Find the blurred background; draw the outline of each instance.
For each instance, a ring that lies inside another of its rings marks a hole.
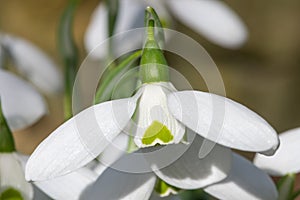
[[[225,2],[242,18],[249,30],[249,38],[245,45],[238,50],[228,50],[213,44],[181,23],[176,22],[176,29],[196,39],[208,52],[214,60],[223,77],[227,96],[247,106],[261,115],[279,132],[300,126],[300,52],[300,0],[286,0],[262,1],[258,0],[242,1],[226,0]],[[26,39],[34,43],[51,56],[62,69],[63,63],[59,56],[57,44],[57,30],[61,14],[66,6],[68,1],[57,0],[47,1],[25,0],[27,1],[13,0],[8,1],[0,0],[0,30]],[[62,95],[53,97],[48,97],[50,113],[37,124],[26,130],[14,133],[17,149],[24,153],[31,153],[39,143],[43,139],[63,121],[63,105]],[[82,1],[76,13],[74,25],[75,39],[80,51],[81,62],[86,54],[83,44],[83,37],[90,19],[91,13],[98,4],[99,0]],[[191,73],[189,79],[195,88],[201,89],[203,87],[197,85],[197,78]]]

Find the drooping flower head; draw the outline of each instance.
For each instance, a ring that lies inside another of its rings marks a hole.
[[[110,168],[104,171],[95,185],[104,199],[132,199],[149,198],[156,183],[162,181],[174,189],[162,190],[164,196],[177,190],[173,188],[190,189],[202,188],[225,179],[230,172],[232,165],[250,165],[237,156],[233,156],[230,147],[245,151],[268,153],[274,152],[278,146],[278,139],[275,130],[263,119],[258,115],[244,106],[227,98],[213,94],[192,90],[178,92],[169,80],[169,73],[166,60],[155,38],[155,21],[151,18],[147,23],[147,40],[144,47],[141,59],[141,64],[139,72],[142,85],[132,97],[128,98],[113,100],[95,105],[84,110],[67,121],[57,129],[39,145],[30,158],[26,166],[26,179],[36,181],[50,179],[69,173],[87,164],[107,149],[117,136],[128,132],[129,140],[133,140],[137,148],[137,152],[150,152],[156,149],[164,149],[163,155],[160,150],[152,157],[144,159],[133,153],[126,155]],[[200,159],[197,153],[205,140],[215,144],[214,148],[204,157]],[[262,175],[258,172],[256,177],[264,180],[271,193],[266,199],[276,198],[277,193],[274,186],[267,177]],[[113,191],[112,187],[122,188],[122,184],[127,187],[123,190]],[[129,174],[115,169],[116,166],[121,166],[123,171],[129,170]],[[103,186],[108,183],[112,183],[110,190]],[[219,136],[215,137],[212,132],[216,132]],[[189,140],[190,136],[195,137],[193,141]],[[181,152],[178,158],[174,155]],[[116,179],[118,183],[111,181]]]

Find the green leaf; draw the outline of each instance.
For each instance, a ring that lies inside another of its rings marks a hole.
[[[280,179],[280,180],[277,185],[278,193],[278,200],[292,200],[293,198],[293,191],[295,180],[295,174],[287,174],[287,175]]]
[[[72,94],[73,86],[76,76],[78,65],[78,50],[74,41],[73,33],[72,28],[73,28],[74,14],[78,4],[80,0],[71,0],[66,8],[63,13],[61,17],[58,34],[58,44],[61,56],[64,62],[65,80],[65,97],[64,101],[65,111],[65,119],[68,119],[72,117]]]
[[[138,50],[122,60],[115,68],[111,68],[107,73],[104,79],[100,84],[97,90],[95,98],[95,104],[97,104],[106,101],[111,100],[112,95],[115,84],[117,80],[119,80],[122,75],[126,72],[127,72],[133,62],[140,58],[142,51]]]
[[[18,190],[11,188],[9,188],[5,190],[0,194],[0,200],[23,200],[23,198],[21,194]]]
[[[13,137],[11,132],[4,115],[2,111],[1,98],[0,100],[0,152],[11,152],[15,151],[15,146]]]

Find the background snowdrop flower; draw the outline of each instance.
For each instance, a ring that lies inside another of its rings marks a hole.
[[[62,90],[63,83],[61,75],[53,61],[40,49],[29,42],[23,39],[4,33],[0,33],[0,45],[6,53],[11,59],[14,65],[21,74],[32,82],[33,84],[44,92],[49,93],[56,93]]]
[[[47,113],[47,107],[45,102],[42,96],[30,85],[21,79],[7,71],[0,69],[0,94],[3,108],[3,112],[12,131],[23,129],[37,122],[41,117]]]
[[[279,148],[278,149],[274,155],[269,157],[258,154],[256,154],[256,155],[253,162],[258,167],[264,170],[268,173],[273,176],[284,176],[290,173],[299,173],[300,171],[299,149],[300,139],[300,128],[295,128],[279,134],[280,144]]]
[[[17,155],[15,153],[15,149],[13,137],[6,121],[3,114],[0,100],[0,199],[10,199],[31,200],[33,197],[33,189],[31,185],[25,179],[23,171],[20,163],[17,159]]]
[[[0,156],[0,178],[1,176],[0,183],[0,199],[9,199],[8,197],[27,200],[33,199],[33,189],[30,183],[28,183],[25,179],[25,178],[21,165],[18,161],[17,156],[15,153],[2,153],[1,151]]]
[[[167,0],[163,1],[153,0],[148,1],[132,0],[121,0],[119,3],[119,11],[115,27],[115,33],[119,33],[137,28],[144,27],[144,8],[149,5],[155,8],[165,25],[169,26],[171,23],[169,12],[182,22],[211,41],[226,48],[238,48],[246,41],[248,33],[246,27],[242,21],[224,2],[217,0],[187,0],[183,1],[179,0]],[[88,52],[90,52],[95,49],[97,51],[90,55],[99,58],[104,58],[107,50],[106,48],[95,48],[106,39],[108,38],[108,9],[103,1],[101,2],[92,15],[90,24],[86,32],[85,39],[85,46]],[[126,39],[128,46],[139,48],[143,42],[137,40],[137,35]]]

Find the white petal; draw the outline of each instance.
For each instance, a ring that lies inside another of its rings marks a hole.
[[[168,3],[169,6],[175,16],[184,23],[192,28],[196,31],[204,35],[208,39],[215,43],[228,48],[236,48],[240,46],[244,43],[247,38],[247,29],[244,24],[241,20],[226,4],[221,1],[217,0],[184,0],[186,1],[178,0],[169,0]]]
[[[0,188],[3,189],[8,188],[6,187],[11,187],[17,190],[21,193],[25,200],[28,200],[33,198],[33,189],[30,183],[28,183],[25,179],[23,171],[20,163],[18,162],[17,157],[14,153],[0,153]]]
[[[118,135],[113,141],[97,158],[101,164],[102,164],[108,167],[109,166],[119,159],[119,158],[127,152],[127,150],[129,142],[129,136],[124,133],[122,133]]]
[[[3,43],[12,57],[13,61],[14,61],[17,68],[23,75],[31,81],[39,88],[45,92],[50,93],[55,93],[61,91],[63,86],[62,77],[56,66],[52,60],[40,49],[27,41],[20,38],[15,37],[7,35],[3,36]]]
[[[157,84],[146,84],[140,89],[144,91],[140,99],[137,109],[137,132],[134,141],[138,147],[153,146],[156,144],[160,144],[179,143],[182,139],[185,132],[185,127],[174,118],[171,114],[168,108],[167,103],[167,95],[172,92],[176,90],[171,83],[161,83]],[[151,144],[144,144],[142,140],[146,136],[144,136],[147,129],[156,121],[167,127],[173,137],[174,138],[167,142],[158,139],[158,138],[154,140]]]
[[[40,190],[42,190],[37,193],[43,196],[46,194],[52,198],[53,199],[73,199],[75,200],[80,198],[82,192],[89,186],[98,178],[98,174],[86,167],[84,167],[77,170],[75,171],[66,175],[53,179],[47,181],[35,182],[34,183],[36,187]],[[22,154],[18,154],[18,158],[23,166],[24,169],[27,162],[29,158],[30,157]],[[39,200],[39,197],[38,199],[35,192],[34,194],[35,198]]]
[[[112,140],[117,136],[130,120],[134,112],[136,104],[135,98],[129,98],[106,102],[91,107],[78,114],[66,122],[57,129],[47,138],[40,144],[31,156],[26,167],[26,179],[29,180],[37,180],[35,181],[50,179],[73,171],[83,166],[99,155]]]
[[[279,134],[280,144],[279,148],[273,156],[267,157],[263,155],[257,154],[256,155],[254,159],[254,164],[258,167],[264,170],[268,173],[274,176],[283,176],[289,173],[299,173],[300,171],[299,149],[300,141],[300,128],[296,128],[296,129],[289,130],[281,134]]]
[[[51,198],[43,192],[41,190],[35,186],[33,187],[34,189],[34,200],[52,200],[52,198]]]
[[[153,163],[152,167],[156,175],[164,181],[169,184],[179,188],[186,189],[196,189],[204,187],[208,185],[224,179],[227,175],[230,169],[231,165],[231,149],[223,147],[219,145],[215,145],[211,152],[204,158],[200,159],[198,156],[199,151],[204,139],[197,135],[187,151],[177,160],[173,163],[166,167],[162,169],[157,169],[159,168],[156,163]],[[179,144],[175,145],[169,145],[165,148],[170,148],[176,151],[176,148],[180,148],[179,145],[183,146],[184,144]]]
[[[261,170],[256,167],[250,162],[244,158],[234,153],[233,158],[233,162],[231,172],[227,178],[220,182],[207,187],[205,191],[214,196],[220,199],[241,200],[273,200],[277,199],[278,194],[274,183],[268,175]]]
[[[96,59],[102,59],[106,56],[107,48],[107,43],[106,43],[100,47],[95,49],[94,48],[105,41],[108,37],[107,13],[107,9],[104,3],[100,3],[92,15],[90,24],[88,27],[85,37],[85,45],[88,52],[90,52],[94,49],[94,52],[90,55]],[[119,33],[130,30],[136,28],[143,27],[144,19],[144,12],[145,6],[144,2],[137,0],[120,0],[119,11],[115,29],[115,33]],[[114,43],[115,48],[122,48],[125,44],[126,48],[129,44],[131,47],[135,47],[142,42],[142,38],[138,39],[135,35],[134,37],[127,38],[122,41],[122,46],[117,42]]]
[[[99,178],[93,186],[93,187],[88,190],[85,194],[90,198],[87,199],[98,199],[100,196],[102,200],[103,199],[134,200],[148,200],[151,194],[155,184],[156,179],[153,173],[149,173],[145,174],[121,172],[111,168],[108,168]],[[82,198],[85,199],[87,198]]]
[[[42,96],[31,86],[27,83],[20,79],[16,76],[10,73],[0,69],[0,96],[2,103],[3,112],[12,131],[23,129],[37,122],[41,117],[47,113],[47,108],[44,100]]]
[[[97,179],[98,175],[94,172],[87,168],[80,168],[80,169],[76,171],[66,175],[47,181],[38,182],[34,182],[34,184],[46,194],[50,196],[51,198],[56,199],[70,199],[75,200],[80,199],[80,197],[83,191]]]
[[[84,39],[85,47],[88,53],[90,52],[105,40],[108,36],[108,29],[107,20],[108,10],[107,10],[104,2],[101,2],[97,7],[93,13],[91,17],[91,20],[86,32],[85,35]],[[96,57],[94,58],[103,58],[106,54],[106,52],[108,47],[107,45],[100,48],[97,48],[96,52],[92,54],[89,55],[94,56]]]
[[[176,118],[188,127],[200,135],[214,142],[216,142],[222,145],[241,150],[246,151],[262,152],[270,150],[276,150],[279,144],[277,134],[273,128],[261,117],[244,106],[227,98],[213,94],[197,91],[183,91],[174,93],[168,97],[170,110]]]

